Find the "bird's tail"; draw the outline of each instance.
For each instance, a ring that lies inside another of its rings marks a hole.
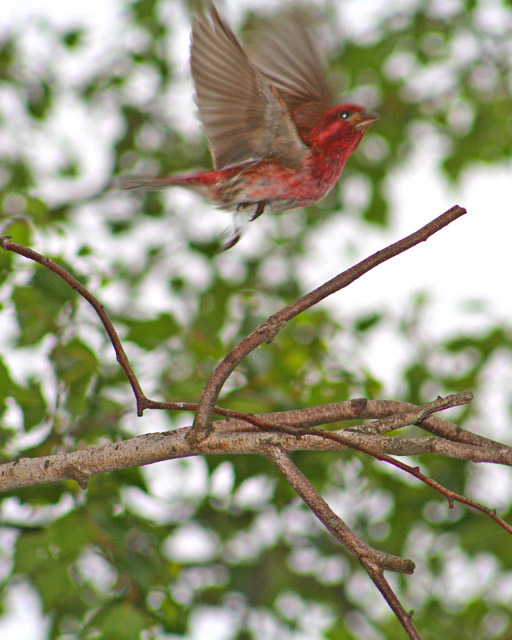
[[[114,187],[125,190],[136,190],[141,189],[154,191],[162,189],[168,186],[179,185],[185,185],[189,182],[188,178],[184,177],[158,178],[152,178],[140,176],[125,175],[117,178],[114,183]]]

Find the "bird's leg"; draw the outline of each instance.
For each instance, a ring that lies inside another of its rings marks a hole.
[[[249,220],[251,222],[255,220],[263,214],[265,208],[265,204],[267,204],[263,201],[260,201],[256,203],[256,208],[255,212]]]
[[[220,252],[224,252],[228,250],[237,244],[241,237],[241,234],[240,229],[235,229],[235,230],[234,234],[230,237],[228,241],[221,246]]]
[[[226,243],[223,244],[219,252],[224,252],[228,250],[237,244],[241,237],[242,226],[239,223],[239,216],[238,212],[241,205],[238,205],[235,212],[233,217],[234,227],[233,232],[231,236]]]
[[[220,251],[222,252],[226,251],[236,245],[241,238],[242,230],[242,225],[239,224],[238,219],[239,221],[238,213],[241,208],[247,207],[251,203],[247,202],[244,202],[237,205],[234,217],[234,232],[227,242],[223,245]],[[263,214],[266,204],[263,200],[256,203],[255,213],[249,219],[249,221],[253,221]]]

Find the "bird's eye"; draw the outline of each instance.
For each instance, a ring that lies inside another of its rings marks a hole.
[[[344,120],[348,120],[353,114],[353,112],[349,110],[342,110],[339,114],[340,118]]]

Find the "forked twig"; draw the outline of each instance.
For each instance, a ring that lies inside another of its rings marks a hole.
[[[376,450],[370,445],[363,442],[354,442],[347,432],[334,432],[323,429],[301,428],[291,428],[284,426],[275,426],[272,431],[297,436],[306,435],[323,438],[345,445],[350,448],[359,451],[391,465],[413,476],[446,497],[451,510],[455,501],[466,505],[491,517],[496,523],[512,535],[512,526],[497,515],[496,510],[488,508],[445,487],[421,472],[419,467],[413,467],[384,453]],[[449,404],[448,399],[441,398],[413,411],[406,412],[396,419],[393,428],[413,424],[418,416],[427,416],[434,411],[439,409],[434,407]],[[468,403],[472,398],[472,393],[463,391],[455,401],[459,404]],[[387,418],[384,424],[389,422]],[[381,422],[377,420],[375,424]]]
[[[384,576],[384,570],[390,570],[408,574],[413,573],[415,567],[412,561],[375,550],[357,536],[343,520],[335,514],[308,479],[294,463],[288,453],[275,446],[269,446],[267,456],[273,463],[330,533],[352,553],[356,555],[406,631],[411,640],[421,640],[421,636],[412,621],[412,617],[404,608]]]
[[[309,293],[299,298],[291,304],[270,317],[228,353],[226,357],[218,364],[203,390],[196,414],[193,428],[189,435],[192,441],[199,442],[211,434],[213,409],[224,384],[234,370],[244,358],[262,344],[273,340],[281,330],[290,320],[327,297],[347,286],[377,266],[424,241],[467,212],[461,207],[456,205],[414,233],[377,252],[348,269]]]
[[[76,291],[93,307],[104,326],[115,352],[117,361],[125,372],[135,396],[138,416],[142,416],[144,410],[149,409],[184,410],[195,411],[198,403],[168,402],[160,402],[149,399],[145,394],[134,372],[117,332],[104,307],[98,299],[67,270],[49,258],[28,247],[12,241],[11,236],[0,236],[0,248],[17,254],[44,266],[64,280],[70,287]],[[233,412],[219,407],[214,413],[227,417],[234,417]]]

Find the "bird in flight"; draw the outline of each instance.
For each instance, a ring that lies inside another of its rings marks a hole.
[[[125,176],[120,181],[123,189],[159,189],[171,186],[189,187],[225,209],[249,213],[251,222],[265,212],[277,213],[313,204],[326,195],[336,184],[349,157],[355,150],[370,125],[378,119],[377,115],[356,104],[335,104],[325,78],[325,70],[307,27],[303,10],[297,9],[261,33],[251,59],[231,29],[210,1],[192,20],[191,67],[200,119],[209,144],[214,166],[214,170],[160,178]],[[222,249],[233,247],[240,238],[240,227]]]

